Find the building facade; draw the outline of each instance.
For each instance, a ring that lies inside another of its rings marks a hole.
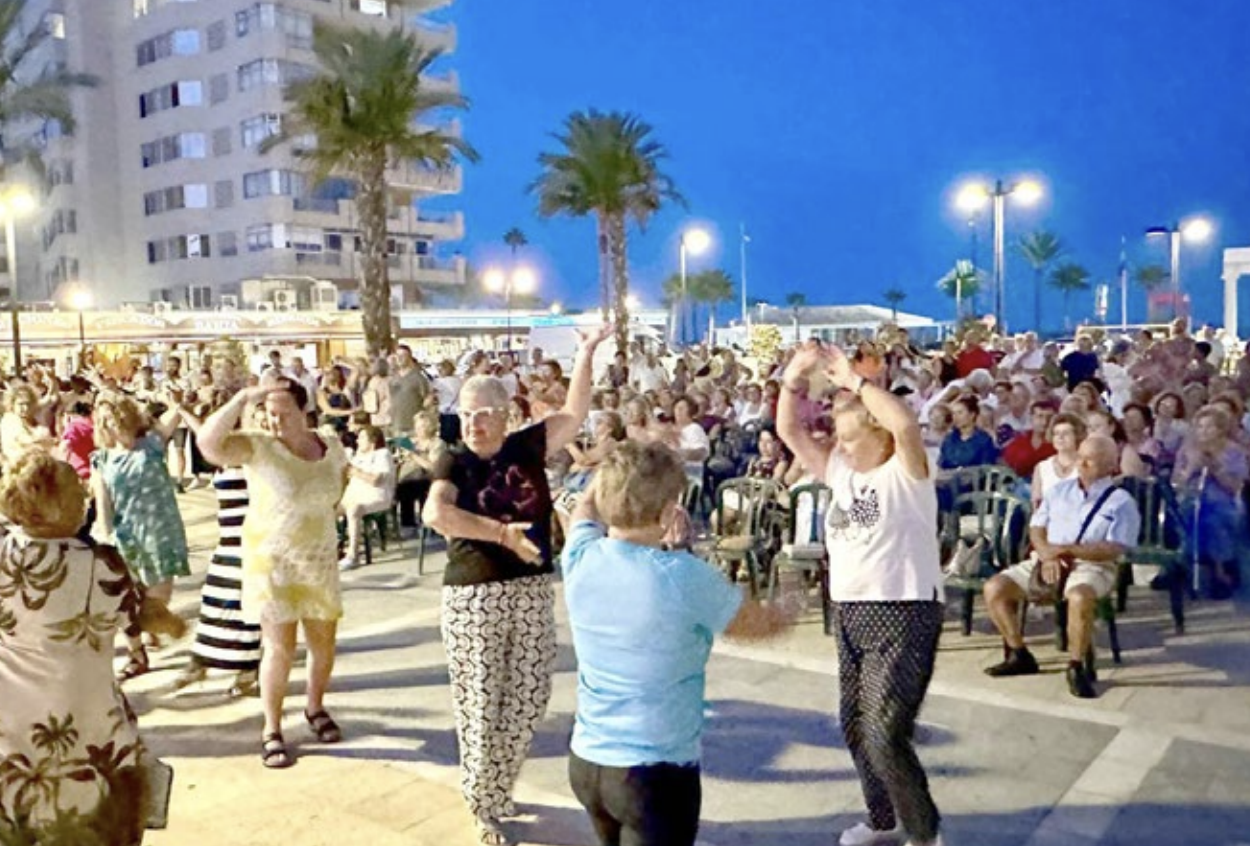
[[[298,308],[296,292],[333,284],[344,307],[355,302],[360,256],[350,181],[335,178],[314,186],[294,158],[299,139],[261,154],[260,144],[279,131],[284,117],[284,86],[315,72],[311,33],[317,19],[348,26],[414,29],[427,44],[449,54],[456,46],[454,27],[410,14],[388,0],[30,0],[24,25],[47,27],[51,34],[34,66],[55,64],[98,77],[98,85],[72,93],[78,127],[71,138],[54,123],[25,128],[42,150],[47,172],[36,183],[37,210],[19,224],[17,271],[23,301],[58,300],[68,288],[88,290],[97,306],[160,300],[176,308]],[[460,193],[462,172],[438,173],[407,164],[390,172],[391,283],[397,304],[414,300],[417,288],[436,290],[464,284],[465,264],[447,245],[464,237],[461,212],[430,212],[422,207],[433,198]],[[428,77],[428,84],[459,88],[455,72]]]

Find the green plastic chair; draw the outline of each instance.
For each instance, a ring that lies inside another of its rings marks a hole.
[[[946,585],[962,592],[961,628],[965,637],[971,634],[975,602],[989,578],[1025,557],[1031,508],[1029,501],[1010,493],[977,491],[958,495],[951,510],[945,516],[945,524],[941,539],[944,559],[961,543],[974,544],[979,540],[983,545],[980,570],[973,576],[951,575],[945,579]]]
[[[767,525],[768,516],[777,509],[780,486],[773,480],[742,477],[724,481],[716,491],[716,542],[710,553],[722,565],[742,564],[747,567],[751,598],[757,598],[759,591],[761,573],[767,563],[765,559],[769,540]],[[732,531],[726,532],[727,521],[734,514]]]
[[[1136,547],[1126,556],[1117,588],[1117,609],[1122,612],[1126,609],[1128,589],[1132,582],[1131,563],[1156,565],[1168,581],[1171,611],[1176,634],[1184,633],[1184,602],[1188,570],[1184,558],[1184,524],[1173,489],[1167,481],[1154,477],[1141,478],[1124,478],[1120,486],[1134,497],[1141,517],[1141,529]]]

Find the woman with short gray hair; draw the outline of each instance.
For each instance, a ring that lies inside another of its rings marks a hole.
[[[583,335],[564,407],[541,422],[507,434],[508,389],[497,377],[479,375],[468,378],[458,394],[463,443],[453,449],[450,460],[437,473],[424,509],[425,522],[450,540],[442,600],[442,636],[447,653],[460,756],[463,795],[477,825],[480,842],[486,846],[509,844],[499,820],[514,813],[511,794],[537,725],[549,701],[556,646],[553,606],[551,537],[552,501],[545,470],[547,456],[569,444],[581,429],[591,405],[593,352],[610,331],[606,327]]]

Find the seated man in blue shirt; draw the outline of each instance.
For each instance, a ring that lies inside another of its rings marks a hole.
[[[701,805],[700,767],[706,665],[715,634],[747,640],[776,636],[790,622],[792,614],[749,600],[714,567],[689,553],[664,551],[661,541],[677,516],[686,481],[682,458],[666,445],[626,442],[602,463],[574,513],[562,560],[566,600],[578,663],[578,703],[569,761],[570,779],[575,795],[587,810],[603,846],[694,846]]]
[[[1090,647],[1096,602],[1115,588],[1118,560],[1137,543],[1141,520],[1135,500],[1126,491],[1112,486],[1119,463],[1117,444],[1106,435],[1090,435],[1082,442],[1077,455],[1077,477],[1061,481],[1048,490],[1029,527],[1034,553],[1030,560],[1008,568],[988,581],[983,591],[993,621],[1009,649],[1005,661],[985,669],[990,676],[1037,674],[1038,664],[1024,643],[1018,611],[1020,603],[1026,599],[1034,568],[1041,567],[1044,582],[1055,585],[1066,568],[1068,575],[1064,591],[1069,606],[1068,629],[1070,660],[1067,675],[1070,693],[1084,699],[1098,696],[1083,660]]]

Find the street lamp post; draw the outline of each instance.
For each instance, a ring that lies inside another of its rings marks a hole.
[[[962,210],[971,212],[982,207],[987,200],[992,200],[993,256],[993,297],[995,326],[999,332],[1005,332],[1003,313],[1005,286],[1005,231],[1004,222],[1006,197],[1014,195],[1019,202],[1029,205],[1040,199],[1042,192],[1040,184],[1030,179],[1021,179],[1006,185],[1002,179],[996,179],[992,187],[981,183],[969,183],[958,193],[957,204]]]
[[[681,329],[681,342],[684,347],[687,340],[686,333],[687,324],[689,317],[689,309],[687,283],[687,254],[696,256],[702,253],[709,247],[711,239],[705,230],[697,228],[690,228],[683,232],[680,239],[679,254],[679,260],[681,291],[681,299],[679,321]]]
[[[536,275],[532,269],[524,266],[519,266],[512,269],[510,273],[497,268],[488,269],[483,276],[487,289],[504,295],[506,314],[506,349],[511,352],[513,339],[511,314],[512,308],[512,298],[514,293],[529,293],[535,289],[537,282]]]
[[[68,301],[69,306],[77,312],[79,343],[79,368],[83,369],[86,365],[86,348],[84,312],[93,306],[93,298],[91,292],[84,286],[78,284],[69,296]]]
[[[1165,235],[1169,237],[1170,263],[1170,272],[1172,287],[1172,316],[1174,320],[1179,316],[1181,292],[1180,267],[1180,251],[1182,240],[1199,243],[1207,240],[1212,234],[1213,226],[1206,218],[1195,217],[1170,226],[1161,226],[1151,227],[1146,230],[1146,235],[1150,237]]]
[[[0,214],[4,217],[6,255],[10,289],[9,304],[15,375],[20,375],[22,367],[20,339],[20,329],[15,223],[18,216],[29,213],[36,206],[33,198],[25,189],[15,188],[5,193],[0,199]]]

